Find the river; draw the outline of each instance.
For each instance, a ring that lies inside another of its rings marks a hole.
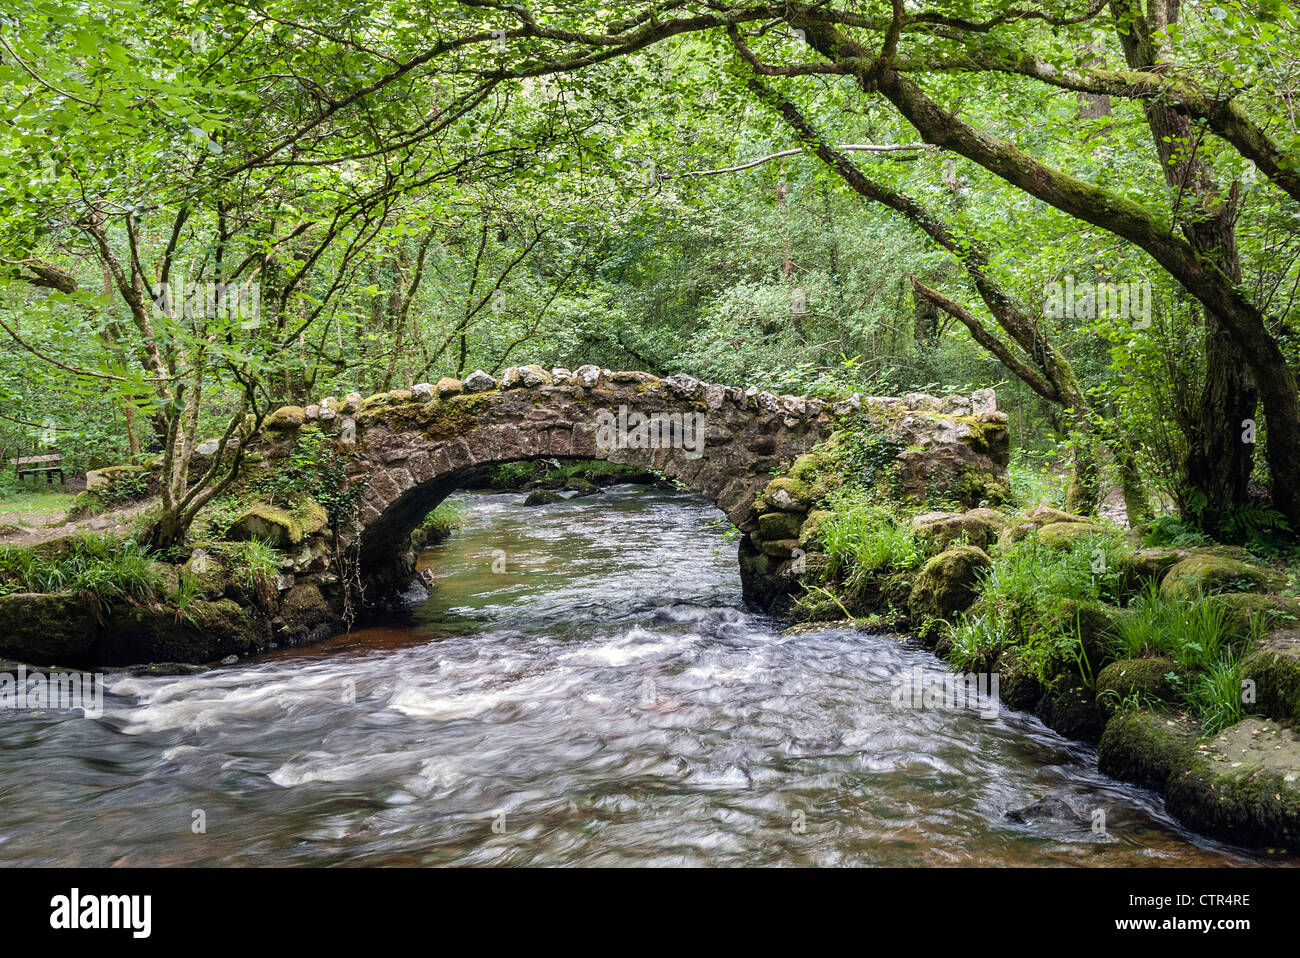
[[[166,678],[109,674],[104,713],[96,719],[46,712],[0,714],[0,863],[12,865],[1068,865],[1113,866],[1283,863],[1195,836],[1174,823],[1155,794],[1100,775],[1093,750],[1058,736],[1032,717],[1002,709],[987,718],[972,708],[898,708],[899,676],[943,673],[943,663],[916,644],[842,628],[783,636],[781,623],[743,610],[734,544],[717,509],[689,493],[622,485],[591,497],[527,508],[519,494],[461,494],[464,528],[421,558],[437,577],[432,597],[392,620],[307,648],[284,649],[195,675]]]

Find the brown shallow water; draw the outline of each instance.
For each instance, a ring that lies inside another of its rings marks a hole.
[[[725,540],[716,509],[685,493],[620,486],[597,497],[526,509],[519,495],[464,495],[468,518],[461,532],[423,557],[438,577],[433,597],[392,621],[306,649],[287,649],[199,675],[169,678],[110,675],[105,714],[96,720],[49,712],[0,714],[0,863],[68,865],[356,864],[1041,865],[1159,866],[1293,864],[1283,859],[1211,842],[1178,827],[1155,794],[1101,776],[1091,750],[1061,738],[1029,715],[962,708],[898,708],[894,694],[901,676],[942,674],[943,664],[918,646],[846,629],[782,636],[779,623],[742,610],[734,543]]]

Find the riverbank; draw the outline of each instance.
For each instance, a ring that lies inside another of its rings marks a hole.
[[[1270,561],[1243,548],[1199,541],[1166,522],[1154,528],[1129,530],[1046,506],[1017,510],[1007,502],[917,512],[879,498],[880,483],[843,483],[843,455],[833,448],[816,450],[793,470],[798,486],[780,478],[767,487],[764,529],[792,543],[799,568],[772,602],[800,619],[852,621],[864,629],[886,628],[915,634],[958,673],[992,679],[1007,707],[1031,712],[1063,735],[1098,746],[1102,771],[1161,792],[1173,814],[1190,827],[1231,841],[1300,851],[1300,658],[1300,601],[1295,559],[1275,554]],[[770,550],[762,540],[750,545],[748,561],[760,561]],[[1185,541],[1160,545],[1161,536]]]

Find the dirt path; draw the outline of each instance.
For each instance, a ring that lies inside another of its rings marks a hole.
[[[85,532],[121,534],[129,530],[133,519],[154,504],[152,499],[93,516],[85,516],[75,520],[68,519],[66,510],[23,510],[0,512],[0,545],[27,546],[64,538]]]

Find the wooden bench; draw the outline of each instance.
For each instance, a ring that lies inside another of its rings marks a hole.
[[[61,484],[66,483],[61,454],[54,453],[40,456],[22,457],[8,460],[10,464],[16,467],[17,476],[20,480],[27,475],[45,475],[48,483],[52,484],[54,474],[57,473]]]

